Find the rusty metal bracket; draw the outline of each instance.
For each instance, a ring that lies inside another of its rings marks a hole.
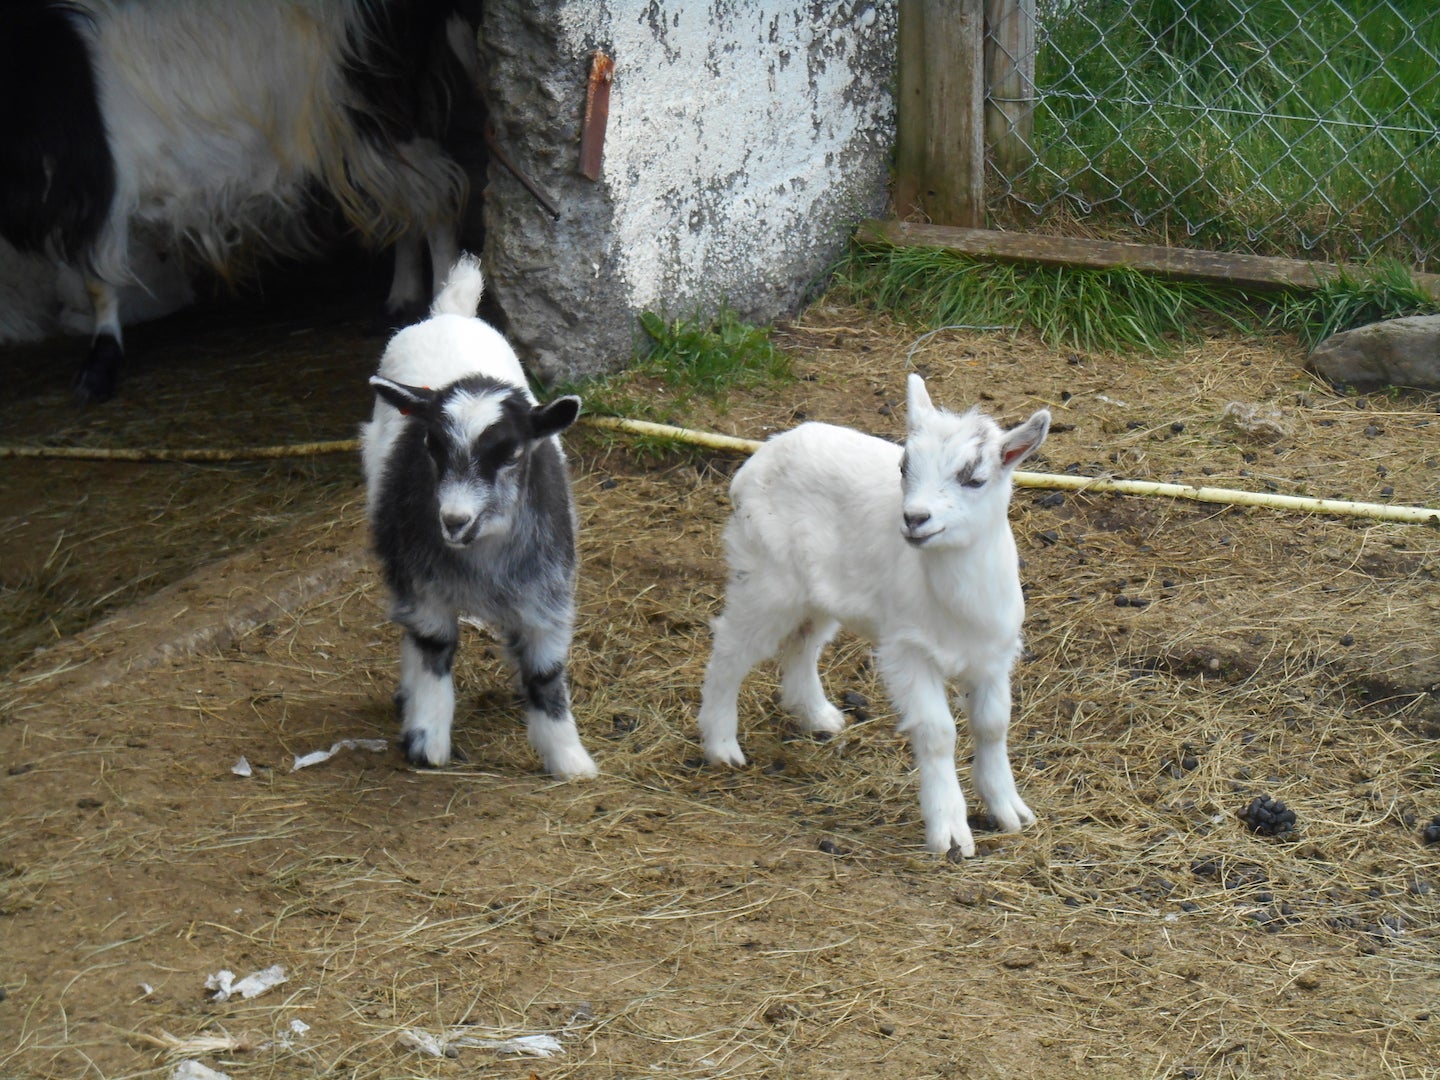
[[[593,182],[600,178],[609,109],[610,92],[614,77],[614,60],[602,50],[596,50],[592,55],[581,138],[580,159],[580,173]]]

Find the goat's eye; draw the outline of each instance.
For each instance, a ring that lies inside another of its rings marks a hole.
[[[908,454],[901,456],[899,467],[902,478],[908,475]]]
[[[437,469],[443,471],[445,463],[445,443],[430,432],[426,432],[423,438],[423,446]]]
[[[520,461],[524,454],[524,443],[503,441],[494,444],[487,450],[482,450],[477,446],[475,453],[478,458],[483,457],[490,466],[498,470],[505,470],[515,467]]]
[[[981,488],[985,485],[986,481],[980,478],[967,477],[961,480],[962,486],[968,489],[977,489]]]

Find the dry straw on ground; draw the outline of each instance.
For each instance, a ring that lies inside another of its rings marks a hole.
[[[1440,1059],[1439,850],[1419,839],[1437,801],[1440,727],[1435,650],[1440,534],[1429,528],[1110,496],[1017,491],[1012,515],[1028,594],[1028,654],[1017,671],[1013,749],[1018,779],[1041,822],[1017,837],[981,832],[981,856],[957,866],[925,853],[907,755],[861,643],[842,638],[823,672],[853,726],[825,744],[794,736],[776,714],[773,672],[752,676],[741,706],[749,769],[703,767],[691,720],[724,578],[719,543],[734,455],[637,457],[620,437],[592,431],[571,437],[584,560],[573,675],[582,730],[604,773],[594,784],[556,784],[537,773],[499,657],[483,633],[466,630],[459,667],[462,765],[423,774],[361,751],[291,774],[291,757],[345,738],[389,736],[396,643],[373,572],[341,564],[364,545],[356,483],[334,480],[314,501],[295,494],[284,537],[201,573],[160,602],[25,660],[10,678],[2,719],[0,1075],[169,1076],[178,1050],[238,1077],[562,1077],[1435,1076]],[[1038,469],[1440,507],[1440,420],[1434,398],[1338,396],[1300,373],[1293,347],[1217,338],[1167,359],[1054,355],[1026,342],[958,332],[932,336],[912,352],[940,403],[977,402],[1011,422],[1046,404],[1057,422]],[[694,425],[754,439],[809,417],[899,434],[906,358],[917,335],[854,311],[816,309],[780,335],[796,356],[799,382],[740,394],[689,419]],[[161,647],[194,612],[253,611],[299,577],[326,584],[192,655],[167,658]],[[460,1025],[476,1037],[554,1034],[566,1052],[543,1060],[460,1045],[455,1059],[414,1050],[406,1031],[454,1039]],[[284,964],[290,981],[249,1002],[208,1002],[204,975]],[[1276,407],[1291,430],[1284,442],[1248,440],[1221,419],[1226,402]],[[286,378],[260,384],[233,445],[259,442],[256,417],[290,415],[281,398],[300,361],[276,348]],[[1236,815],[1261,792],[1282,799],[1299,818],[1292,838],[1257,836]],[[6,512],[10,537],[40,536],[49,504],[36,486]],[[187,517],[207,514],[202,495],[129,529],[182,540]],[[75,441],[125,438],[123,402],[103,421],[79,420]],[[307,440],[352,434],[354,409],[307,419]],[[69,463],[45,485],[72,501],[94,475]],[[141,371],[131,392],[165,403],[169,376]],[[357,362],[337,350],[314,362],[337,380]],[[48,532],[56,558],[97,557]],[[164,466],[129,466],[127,483],[147,484]],[[145,573],[128,542],[114,573]],[[256,767],[250,779],[229,773],[241,753]],[[276,478],[268,465],[251,473],[261,491]]]

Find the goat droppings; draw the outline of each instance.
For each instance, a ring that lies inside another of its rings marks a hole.
[[[1262,835],[1277,837],[1286,836],[1294,831],[1297,819],[1295,812],[1282,802],[1267,795],[1262,795],[1253,799],[1237,816],[1253,831]]]

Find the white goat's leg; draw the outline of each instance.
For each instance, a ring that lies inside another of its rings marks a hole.
[[[967,807],[957,774],[955,760],[956,733],[943,678],[930,662],[914,653],[883,649],[876,651],[882,677],[901,719],[896,729],[909,737],[918,774],[921,814],[926,828],[926,846],[929,851],[945,853],[956,847],[963,856],[974,856],[975,845],[967,819]]]
[[[455,226],[449,222],[432,227],[427,234],[427,239],[432,277],[432,293],[438,296],[459,256],[459,252]]]
[[[845,716],[826,697],[818,673],[818,657],[840,628],[835,620],[811,618],[804,622],[780,643],[778,658],[782,673],[781,703],[796,719],[800,728],[806,732],[835,734],[844,729]]]
[[[1003,831],[1014,832],[1037,819],[1021,798],[1016,787],[1008,754],[1007,738],[1011,707],[1010,689],[1007,677],[977,682],[968,692],[966,706],[974,747],[974,779],[976,790]]]
[[[393,316],[401,316],[408,322],[423,314],[427,295],[424,286],[423,252],[420,234],[406,231],[394,244],[394,270],[390,292],[385,303],[386,314]]]
[[[517,670],[524,699],[528,742],[541,758],[547,772],[559,779],[593,778],[599,769],[582,744],[570,706],[566,661],[570,642],[569,623],[562,625],[528,626],[507,638],[507,651]]]
[[[714,621],[712,653],[706,669],[698,724],[707,761],[740,767],[746,763],[738,743],[738,694],[742,682],[756,664],[774,655],[782,637],[798,621],[789,612],[778,612],[754,603],[755,590],[736,588],[732,581],[731,593],[724,613]]]
[[[401,744],[407,760],[416,765],[438,767],[449,765],[451,758],[451,731],[455,708],[455,697],[452,672],[458,628],[452,616],[447,630],[442,620],[436,619],[428,626],[407,626],[401,645],[400,686],[395,698],[401,718]]]

